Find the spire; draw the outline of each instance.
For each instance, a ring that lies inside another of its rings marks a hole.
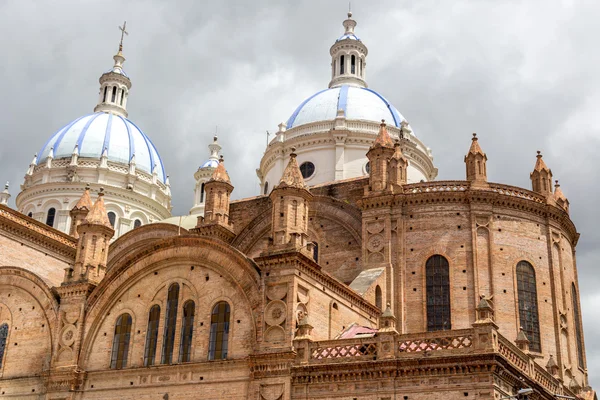
[[[231,182],[227,172],[224,166],[224,159],[222,155],[221,155],[218,166],[215,169],[209,181],[209,182],[214,181],[224,182],[230,184],[231,184]]]
[[[94,112],[103,112],[110,113],[124,117],[128,116],[126,107],[129,91],[131,87],[131,81],[123,69],[123,65],[126,60],[122,52],[124,35],[128,35],[125,22],[122,27],[118,26],[121,31],[121,38],[118,52],[113,57],[114,63],[112,68],[101,76],[99,81],[100,85],[100,90],[98,103],[94,109]]]
[[[556,203],[558,205],[562,208],[568,213],[569,211],[569,202],[560,187],[559,181],[557,179],[555,182],[555,187],[553,196]]]
[[[393,148],[394,144],[387,130],[385,121],[383,118],[382,120],[378,134],[371,148],[380,147],[386,147]]]
[[[382,120],[378,134],[366,155],[369,160],[370,171],[369,174],[369,190],[379,192],[387,189],[390,185],[388,173],[390,167],[389,162],[394,154],[395,152],[394,145],[386,127],[385,120]]]
[[[517,337],[515,341],[515,342],[519,348],[520,349],[525,352],[529,352],[529,347],[530,341],[524,332],[523,327],[520,327]]]
[[[537,150],[536,163],[533,172],[529,175],[532,182],[532,190],[549,198],[552,194],[552,173],[543,160],[541,152]]]
[[[350,10],[347,15],[347,19],[343,21],[344,31],[343,35],[337,39],[330,49],[330,54],[332,58],[331,65],[331,80],[329,84],[329,88],[345,85],[360,87],[367,87],[365,77],[366,57],[368,53],[368,49],[355,34],[356,21],[352,17],[352,13]]]
[[[477,134],[473,133],[470,149],[464,159],[466,166],[466,179],[471,182],[472,187],[476,187],[487,186],[487,166],[486,168],[487,157],[481,148],[478,141]]]
[[[86,186],[83,194],[77,203],[73,208],[73,210],[81,210],[85,209],[89,211],[92,209],[93,205],[89,192],[90,190],[90,186],[88,183]]]
[[[113,229],[108,216],[104,203],[103,198],[104,194],[103,192],[104,188],[101,188],[96,201],[85,219],[82,224],[91,225],[99,225],[104,226],[108,228]]]
[[[8,189],[9,189],[9,182],[7,181],[2,192],[0,192],[0,205],[7,205],[8,201],[11,196]]]
[[[283,173],[279,183],[278,187],[293,187],[301,189],[307,189],[307,186],[303,178],[296,159],[295,148],[296,147],[292,147],[292,152],[290,155],[290,159]]]
[[[34,170],[37,165],[37,153],[36,153],[33,158],[33,159],[30,164],[26,174],[30,176],[33,174]]]
[[[77,229],[80,224],[85,220],[89,212],[92,209],[93,205],[89,192],[90,188],[89,182],[86,186],[83,194],[77,203],[70,211],[71,221],[71,225],[69,234],[76,238],[80,237]]]
[[[396,140],[394,144],[395,149],[394,154],[390,160],[389,165],[389,179],[392,184],[399,185],[403,185],[407,183],[407,172],[408,162],[402,153],[400,141]]]
[[[219,152],[220,152],[222,148],[218,142],[218,138],[217,135],[214,135],[212,143],[208,145],[210,151],[210,155],[209,159],[212,160],[217,161],[219,158]]]

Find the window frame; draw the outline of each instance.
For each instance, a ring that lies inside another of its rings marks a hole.
[[[210,322],[208,354],[208,361],[226,360],[228,358],[230,349],[229,342],[229,337],[231,333],[231,324],[232,308],[228,301],[220,300],[211,307]],[[217,321],[214,321],[215,311],[220,304],[223,304],[227,306],[227,311],[224,311],[227,317],[223,317],[224,321],[219,322],[217,317]],[[218,324],[224,324],[221,339],[222,339],[220,349],[217,350],[216,346],[218,341],[218,338],[219,328]],[[218,353],[220,357],[216,357]]]
[[[163,334],[163,339],[161,357],[161,364],[172,365],[175,340],[177,329],[177,315],[179,302],[180,288],[180,284],[176,282],[169,284],[167,291],[167,296],[165,304],[165,310]],[[174,298],[170,298],[171,293],[171,289],[176,287],[177,289]]]
[[[126,368],[130,349],[131,339],[131,332],[133,325],[133,318],[129,312],[124,312],[117,317],[114,324],[114,333],[111,351],[110,369],[114,369],[118,370]],[[116,332],[120,328],[126,328],[128,332]],[[128,318],[124,324],[123,322],[123,316]]]
[[[179,351],[179,361],[180,363],[192,361],[192,351],[193,345],[194,323],[196,308],[195,302],[191,299],[184,302],[182,309],[182,314]],[[187,309],[191,304],[191,312]]]
[[[428,332],[446,330],[452,330],[452,297],[450,269],[450,264],[448,258],[440,254],[434,254],[427,258],[424,268],[425,298],[424,304],[425,310],[425,330]],[[443,274],[437,277],[434,268],[444,269]],[[435,260],[439,260],[440,265],[434,265]],[[439,323],[435,322],[440,319]],[[440,322],[445,319],[447,321]]]
[[[519,260],[515,267],[515,280],[517,297],[516,301],[518,320],[518,328],[522,328],[529,341],[529,351],[542,353],[541,340],[541,329],[539,321],[540,310],[539,306],[537,284],[537,278],[533,264],[526,260]],[[529,268],[530,277],[528,282],[524,281],[524,272],[521,266]],[[527,318],[527,311],[532,315]],[[530,310],[525,309],[528,303]],[[528,284],[528,289],[524,286]],[[534,310],[531,311],[532,305]]]
[[[148,323],[144,348],[144,358],[143,363],[144,367],[155,365],[156,361],[156,354],[158,347],[158,336],[160,324],[161,308],[159,304],[154,304],[148,312]],[[156,320],[152,320],[152,316],[153,310],[158,309]],[[155,326],[151,326],[154,322]],[[149,354],[152,352],[154,354]],[[153,351],[150,349],[153,348]],[[151,342],[153,339],[153,343]]]

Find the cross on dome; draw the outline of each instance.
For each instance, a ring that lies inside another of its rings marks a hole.
[[[124,23],[122,27],[120,26],[118,27],[121,32],[121,37],[119,47],[119,52],[121,52],[123,47],[123,43],[124,35],[128,35],[128,33],[126,30],[126,21],[124,21]]]

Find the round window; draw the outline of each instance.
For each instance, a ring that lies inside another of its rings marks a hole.
[[[366,163],[364,168],[366,173],[369,174],[370,172],[370,162],[368,162]]]
[[[305,162],[300,165],[300,170],[302,175],[304,179],[306,179],[310,177],[314,174],[315,170],[315,165],[311,162]]]

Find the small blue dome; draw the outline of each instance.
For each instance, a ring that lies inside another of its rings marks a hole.
[[[105,72],[107,73],[111,73],[110,72],[116,73],[122,75],[126,77],[128,77],[128,76],[122,68],[118,68],[114,67],[109,70]]]
[[[370,89],[366,88],[344,85],[323,90],[306,99],[293,113],[287,122],[287,129],[309,123],[321,121],[332,121],[336,118],[337,110],[342,109],[347,120],[363,120],[379,122],[384,118],[389,125],[400,127],[401,122],[405,119],[394,106],[389,103],[382,95]]]
[[[355,40],[360,41],[360,40],[355,34],[351,33],[346,33],[340,37],[336,40],[336,42],[347,39]]]
[[[158,177],[164,184],[166,177],[166,173],[160,157],[155,147],[147,136],[132,122],[126,118],[110,113],[99,112],[81,117],[73,121],[58,131],[48,140],[39,153],[38,164],[47,158],[51,148],[53,148],[55,159],[71,157],[76,143],[79,150],[79,156],[100,159],[106,147],[108,160],[128,165],[133,155],[135,155],[136,168],[151,174],[156,164]]]
[[[209,167],[211,168],[215,168],[217,167],[219,163],[218,161],[213,159],[210,159],[203,164],[202,164],[200,168],[205,168]]]

